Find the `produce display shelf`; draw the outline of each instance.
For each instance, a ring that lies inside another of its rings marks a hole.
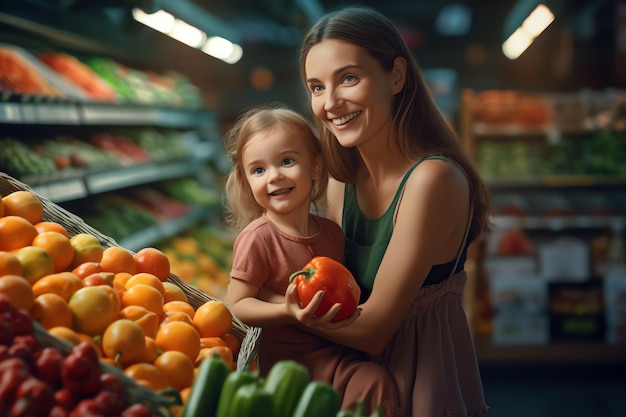
[[[504,180],[499,180],[491,179],[487,181],[490,188],[495,189],[503,189],[507,190],[514,189],[541,188],[545,187],[564,188],[572,188],[604,187],[612,187],[621,186],[625,183],[625,178],[601,177],[590,175],[550,175],[534,178],[526,179]]]
[[[77,111],[75,105],[67,103],[47,104],[28,104],[24,103],[19,105],[19,109],[21,114],[20,122],[28,124],[44,124],[67,125],[77,125],[81,124],[81,120]]]
[[[56,203],[64,202],[82,198],[92,195],[148,183],[164,180],[178,178],[196,173],[203,161],[198,159],[193,161],[185,160],[139,165],[89,173],[89,172],[70,178],[54,178],[50,179],[44,178],[29,179],[28,183],[32,184],[34,191]]]
[[[626,364],[626,346],[608,345],[602,342],[553,342],[543,345],[497,345],[488,340],[479,339],[474,342],[479,363],[484,364],[511,363],[580,363],[597,364],[601,363]]]
[[[198,206],[193,206],[187,214],[149,227],[124,238],[120,239],[119,244],[133,251],[137,251],[141,248],[154,245],[156,243],[176,235],[196,224],[206,215],[206,208]]]
[[[614,224],[619,223],[623,224],[626,223],[626,217],[622,216],[577,216],[526,216],[522,217],[518,216],[492,216],[490,219],[493,225],[499,228],[505,228],[511,226],[521,227],[525,229],[546,230],[551,230],[558,231],[566,229],[598,229],[609,228]]]
[[[11,101],[0,101],[0,123],[21,124],[90,125],[154,126],[176,128],[185,128],[215,125],[217,118],[213,111],[201,109],[165,108],[157,108],[150,106],[135,105],[115,103],[77,102],[66,101],[60,102],[18,102],[24,97],[16,97]]]
[[[33,190],[37,193],[55,202],[64,202],[73,200],[83,198],[89,195],[87,188],[82,178],[75,178],[71,179],[61,180],[32,186]]]
[[[195,173],[199,167],[200,161],[195,161],[183,160],[170,162],[144,164],[111,171],[105,171],[89,174],[84,177],[87,188],[91,194],[96,194],[137,185],[144,184],[156,181],[175,178]]]

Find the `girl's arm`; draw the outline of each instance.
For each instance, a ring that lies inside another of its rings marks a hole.
[[[312,316],[321,301],[321,291],[306,308],[300,308],[296,299],[290,298],[288,303],[286,297],[280,295],[264,289],[260,289],[242,280],[231,278],[225,300],[229,305],[236,316],[241,320],[248,325],[258,327],[271,327],[284,325],[297,324],[305,317]],[[258,299],[261,297],[268,300]]]
[[[463,173],[452,164],[441,161],[425,161],[414,172],[408,180],[398,212],[393,234],[378,271],[370,298],[363,304],[360,316],[350,325],[339,330],[331,330],[316,326],[311,317],[305,317],[302,323],[312,328],[314,332],[336,342],[373,354],[378,354],[384,349],[407,313],[432,266],[452,261],[458,252],[464,234],[469,212],[469,198],[467,182]]]

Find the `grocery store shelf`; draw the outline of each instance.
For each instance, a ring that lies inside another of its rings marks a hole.
[[[217,118],[216,114],[209,110],[173,108],[157,108],[150,106],[135,105],[115,103],[77,102],[53,103],[32,103],[0,102],[0,123],[21,124],[90,125],[141,126],[151,126],[175,128],[191,128],[215,125]]]
[[[200,169],[203,159],[198,158],[193,160],[181,160],[169,162],[162,162],[146,164],[90,173],[86,172],[81,176],[62,179],[54,179],[50,181],[40,181],[32,185],[33,191],[56,203],[64,202],[110,191],[169,179],[178,178],[189,175],[193,175]]]
[[[157,224],[120,240],[118,243],[122,246],[132,251],[137,251],[144,247],[151,246],[161,241],[176,235],[190,227],[200,222],[207,214],[205,207],[198,206],[194,206],[188,213],[183,216]]]
[[[551,230],[558,231],[566,229],[583,229],[608,228],[617,223],[626,224],[626,217],[622,216],[606,216],[602,217],[596,216],[499,216],[492,216],[491,221],[495,228],[508,228],[512,226],[520,227],[524,229],[547,230]]]
[[[44,184],[33,185],[32,188],[36,193],[56,203],[69,201],[86,197],[89,194],[82,178],[74,178],[72,179],[60,180]]]
[[[502,363],[566,363],[570,362],[583,363],[619,363],[626,364],[626,345],[610,345],[600,342],[554,342],[543,345],[495,345],[489,341],[479,339],[474,342],[479,363]]]
[[[580,187],[585,188],[592,187],[612,187],[623,186],[626,182],[626,178],[606,177],[601,177],[590,175],[550,175],[529,179],[501,180],[490,179],[487,181],[490,188],[495,189],[502,189],[506,190],[517,189],[548,188],[552,187],[557,188],[573,188]]]
[[[185,160],[166,163],[154,163],[129,167],[121,170],[99,172],[87,175],[83,178],[91,195],[104,192],[157,181],[185,176],[196,172],[199,164],[192,161]]]

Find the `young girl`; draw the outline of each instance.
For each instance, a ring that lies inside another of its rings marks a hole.
[[[232,272],[226,299],[235,314],[248,325],[261,327],[263,331],[259,346],[259,363],[261,375],[265,375],[278,360],[293,359],[307,366],[311,379],[329,382],[343,395],[342,408],[354,408],[357,398],[363,398],[369,414],[378,405],[383,405],[387,416],[394,416],[397,409],[397,393],[393,379],[383,367],[370,361],[363,353],[331,342],[304,330],[296,325],[300,317],[313,315],[323,294],[318,292],[317,299],[304,309],[282,302],[275,303],[261,300],[261,293],[284,295],[289,285],[289,276],[300,269],[315,256],[327,256],[341,262],[344,258],[344,237],[341,228],[332,221],[311,213],[311,206],[323,206],[328,176],[321,154],[320,143],[309,122],[295,111],[282,107],[259,106],[248,111],[238,118],[233,129],[226,135],[226,149],[233,165],[226,184],[227,219],[239,233],[234,245]],[[319,317],[319,321],[326,321],[336,313],[339,305],[335,305],[326,315]],[[342,326],[354,321],[355,316],[335,326]]]

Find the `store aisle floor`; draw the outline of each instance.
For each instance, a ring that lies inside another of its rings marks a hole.
[[[626,365],[591,364],[584,365],[576,364],[546,364],[536,365],[520,364],[495,365],[481,365],[486,399],[492,410],[489,417],[626,417]]]

